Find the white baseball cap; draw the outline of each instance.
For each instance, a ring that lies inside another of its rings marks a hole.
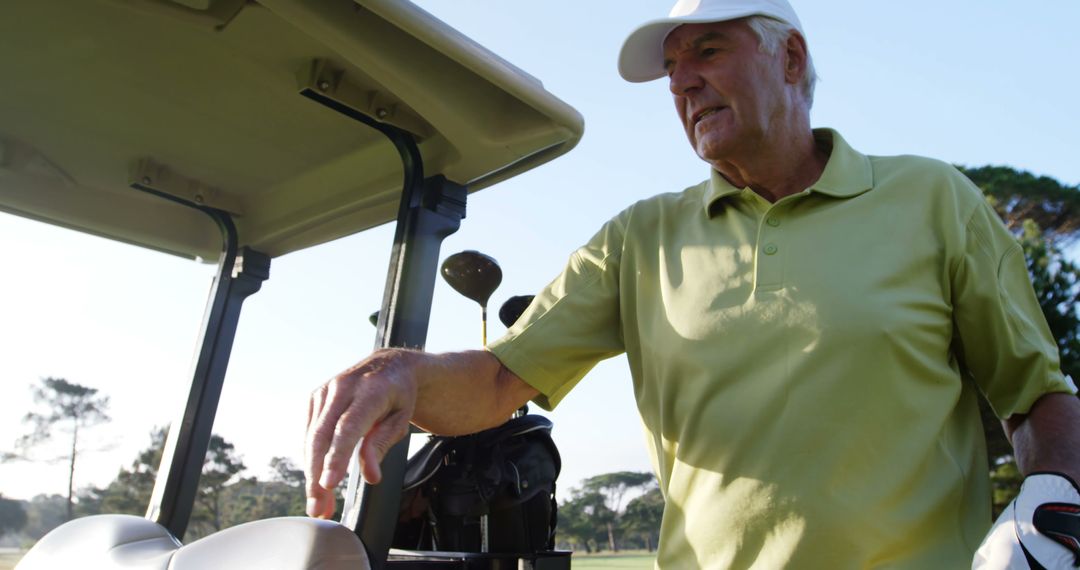
[[[663,77],[665,73],[663,62],[663,42],[671,31],[684,24],[720,22],[758,15],[770,17],[784,22],[794,27],[802,34],[802,26],[794,10],[787,0],[678,0],[666,18],[649,21],[635,29],[626,39],[620,52],[618,66],[621,77],[631,82],[645,82]]]

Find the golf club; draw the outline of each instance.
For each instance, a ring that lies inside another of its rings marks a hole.
[[[482,310],[482,344],[486,346],[487,303],[491,295],[500,284],[502,279],[501,269],[496,261],[489,256],[473,250],[467,250],[452,255],[446,258],[441,267],[441,274],[448,284],[460,294],[479,303]]]
[[[534,299],[535,295],[520,295],[513,296],[503,303],[499,311],[499,319],[508,329],[518,320]],[[528,407],[526,403],[519,408],[513,417],[520,417],[528,414]]]
[[[501,307],[498,314],[500,320],[508,329],[516,322],[531,303],[535,295],[519,295],[510,297]]]

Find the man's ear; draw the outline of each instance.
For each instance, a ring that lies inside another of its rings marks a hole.
[[[785,46],[785,68],[784,72],[786,81],[791,84],[797,84],[801,82],[808,65],[808,49],[805,40],[801,34],[796,31],[792,31],[788,36]]]

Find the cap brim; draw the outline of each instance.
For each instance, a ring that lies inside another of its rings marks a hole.
[[[618,67],[620,75],[627,81],[637,83],[655,80],[666,75],[663,63],[663,42],[671,31],[684,24],[722,22],[757,15],[764,15],[787,22],[791,19],[758,10],[750,10],[740,9],[721,14],[714,12],[697,16],[668,17],[647,22],[631,32],[624,42],[619,54]],[[800,29],[799,23],[794,23],[795,29]]]
[[[618,66],[620,75],[627,81],[637,83],[651,81],[662,77],[664,73],[662,43],[669,33],[683,23],[674,19],[664,19],[646,23],[633,31],[624,42],[619,55]]]

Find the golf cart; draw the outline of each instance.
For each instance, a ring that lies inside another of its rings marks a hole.
[[[0,78],[0,211],[182,256],[218,261],[187,396],[171,426],[146,518],[107,514],[71,521],[41,539],[18,566],[26,570],[82,565],[94,568],[568,568],[567,553],[410,552],[391,549],[408,453],[406,440],[384,459],[382,485],[359,487],[340,523],[303,518],[269,519],[241,525],[181,546],[190,518],[242,304],[268,278],[271,259],[397,220],[394,242],[377,329],[376,347],[424,347],[442,240],[458,229],[469,195],[569,152],[582,135],[582,117],[545,90],[542,84],[405,0],[9,0],[0,9]]]

